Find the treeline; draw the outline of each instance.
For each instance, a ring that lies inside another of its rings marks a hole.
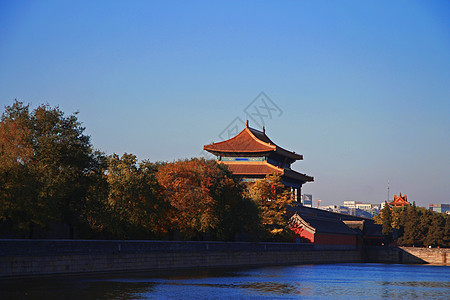
[[[390,208],[386,202],[384,207],[374,219],[377,224],[382,224],[382,231],[387,243],[396,242],[399,246],[432,247],[450,247],[450,215],[434,212],[425,208],[420,207],[416,207],[415,202],[412,206],[396,207]]]
[[[45,232],[54,232],[48,236],[55,237],[55,231],[62,228],[67,230],[56,236],[62,238],[137,239],[220,240],[285,240],[291,238],[291,232],[287,230],[286,209],[292,201],[282,184],[279,176],[271,176],[252,185],[245,185],[233,176],[226,167],[211,160],[197,159],[182,160],[171,163],[138,161],[133,154],[108,155],[95,150],[76,114],[67,116],[58,108],[42,105],[33,110],[16,100],[12,105],[6,107],[0,122],[0,236],[34,238],[38,232],[45,237]]]

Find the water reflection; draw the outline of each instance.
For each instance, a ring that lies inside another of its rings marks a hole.
[[[264,293],[281,295],[286,294],[296,294],[301,295],[302,293],[300,287],[294,284],[285,283],[263,282],[253,282],[255,283],[247,284],[243,284],[239,286],[241,288],[248,289],[264,294]]]
[[[246,289],[254,291],[260,294],[274,294],[278,295],[291,294],[303,294],[301,289],[299,285],[294,283],[288,283],[266,282],[257,282],[237,284],[230,284],[220,283],[216,284],[210,283],[192,283],[170,282],[160,283],[161,284],[180,286],[203,287],[203,288],[236,289]]]
[[[327,299],[414,299],[447,299],[450,292],[450,267],[361,264],[338,264],[336,265],[311,265],[232,270],[190,270],[182,272],[160,274],[150,273],[123,274],[93,277],[65,277],[34,280],[22,280],[0,281],[1,299],[140,299],[161,298],[184,299],[227,298]]]
[[[1,289],[2,299],[106,299],[147,299],[147,296],[138,296],[136,295],[152,293],[154,285],[150,283],[140,282],[128,282],[100,281],[92,282],[80,280],[60,280],[54,280],[52,284],[48,280],[42,281],[30,280],[15,282],[6,286],[0,285]]]
[[[385,285],[400,286],[419,287],[438,288],[446,288],[450,290],[450,282],[444,282],[430,281],[432,282],[427,281],[421,282],[417,281],[413,281],[401,282],[393,281],[395,282],[384,282],[381,284]]]

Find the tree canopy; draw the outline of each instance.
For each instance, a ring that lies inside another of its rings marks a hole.
[[[97,153],[92,148],[89,136],[84,134],[84,128],[77,119],[76,113],[67,117],[58,107],[52,108],[47,105],[41,105],[31,111],[28,106],[16,100],[13,105],[6,107],[0,122],[0,169],[1,191],[0,214],[2,220],[17,230],[29,230],[31,237],[33,225],[39,225],[45,227],[54,222],[62,222],[68,225],[72,233],[74,225],[80,222],[85,203],[86,194],[89,187],[89,174],[98,167]]]
[[[214,161],[194,158],[190,160],[182,160],[164,165],[159,168],[157,175],[158,181],[161,185],[165,200],[171,204],[168,215],[172,231],[180,234],[185,238],[195,239],[210,238],[222,240],[230,240],[244,228],[251,230],[252,226],[248,221],[258,221],[251,213],[256,213],[256,209],[252,208],[252,203],[247,199],[243,197],[243,187],[223,165],[219,165]]]
[[[93,238],[148,239],[157,238],[235,240],[249,235],[255,236],[259,235],[260,212],[255,203],[245,196],[245,187],[226,167],[211,160],[198,159],[182,160],[171,163],[152,163],[148,161],[138,161],[135,155],[126,153],[121,156],[114,154],[108,156],[94,149],[76,114],[66,115],[57,107],[42,104],[33,110],[28,106],[16,100],[12,105],[6,107],[0,121],[0,236],[6,232],[15,237],[26,237],[51,236],[69,238]],[[48,233],[57,230],[54,235]]]
[[[431,211],[424,208],[416,207],[414,203],[412,206],[396,207],[391,208],[386,204],[384,209],[380,211],[380,214],[374,217],[375,222],[383,225],[383,233],[387,238],[389,231],[384,228],[391,228],[397,232],[397,244],[401,246],[431,247],[450,247],[450,237],[449,233],[450,221],[450,216],[445,214]]]
[[[272,237],[287,235],[287,236],[291,235],[291,230],[287,230],[288,224],[288,208],[292,205],[293,201],[289,190],[284,186],[280,175],[274,175],[270,175],[263,179],[256,181],[249,185],[248,190],[248,195],[257,205],[260,210],[261,220],[262,218],[262,224]]]

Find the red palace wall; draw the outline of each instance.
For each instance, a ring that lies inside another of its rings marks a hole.
[[[302,228],[294,226],[290,229],[302,238],[307,240],[312,243],[320,245],[357,245],[357,236],[348,235],[326,234],[314,234]]]
[[[305,239],[312,243],[314,243],[315,239],[314,238],[314,234],[300,227],[295,226],[290,229],[296,233],[296,235],[300,236],[300,237]]]
[[[356,236],[348,235],[343,235],[323,234],[315,234],[314,244],[327,245],[356,245],[357,241]]]

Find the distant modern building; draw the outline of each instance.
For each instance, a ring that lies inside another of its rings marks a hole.
[[[429,209],[435,212],[441,213],[445,213],[450,214],[450,204],[430,204],[429,207]]]
[[[348,201],[344,201],[344,206],[350,208],[356,208],[356,204],[360,204],[361,202],[356,201],[352,200],[346,200]]]
[[[348,207],[348,214],[363,217],[370,218],[378,214],[380,209],[380,204],[377,204],[363,203],[359,201],[349,200],[345,201],[344,202],[344,207]],[[341,211],[337,211],[335,212],[339,212]]]
[[[345,206],[330,205],[328,206],[324,206],[320,207],[320,209],[328,211],[337,213],[346,214],[350,215],[350,210],[349,208]]]
[[[301,201],[303,205],[308,207],[312,207],[312,195],[310,194],[303,194],[301,200]]]
[[[373,207],[373,204],[367,203],[360,203],[356,205],[356,209],[357,208],[362,210],[371,211]]]
[[[266,135],[264,126],[262,131],[250,128],[247,120],[246,127],[239,134],[227,140],[203,146],[203,149],[217,156],[218,163],[225,164],[230,169],[234,176],[241,178],[244,182],[250,182],[262,179],[271,174],[281,174],[282,182],[286,187],[290,188],[295,200],[300,202],[301,189],[303,184],[314,181],[314,178],[291,169],[291,164],[298,160],[302,160],[303,156],[292,151],[287,150],[277,145]]]
[[[371,218],[375,215],[372,211],[368,211],[357,208],[349,208],[349,214],[355,216],[367,218]]]

